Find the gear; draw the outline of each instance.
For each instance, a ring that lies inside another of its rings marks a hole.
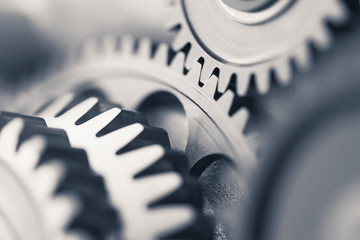
[[[212,234],[207,218],[201,216],[202,204],[202,198],[199,186],[187,173],[186,160],[182,155],[168,150],[169,142],[165,131],[138,123],[133,123],[138,121],[143,122],[143,118],[134,112],[131,121],[127,120],[132,113],[121,110],[116,104],[112,104],[106,100],[93,97],[83,100],[83,96],[79,97],[69,94],[58,99],[41,110],[39,115],[43,117],[49,126],[63,129],[67,132],[70,141],[73,146],[84,148],[87,152],[92,169],[103,176],[112,204],[118,209],[123,225],[121,236],[125,239],[156,239],[165,237],[187,239],[210,239]]]
[[[104,190],[99,177],[92,174],[87,164],[86,154],[83,150],[71,148],[64,132],[60,130],[47,128],[43,119],[5,112],[1,112],[0,119],[0,125],[2,129],[0,135],[0,170],[1,182],[0,189],[1,193],[0,210],[0,239],[102,239],[114,230],[114,220],[115,212],[110,209],[105,200],[99,196]],[[87,187],[89,183],[95,184],[91,190]],[[101,222],[97,217],[102,217]]]
[[[201,82],[206,85],[215,72],[219,72],[218,91],[225,92],[236,78],[236,93],[241,96],[246,94],[251,79],[254,79],[259,93],[263,94],[268,92],[274,70],[277,81],[281,84],[287,84],[291,78],[291,60],[295,60],[298,68],[304,70],[308,69],[311,61],[311,54],[308,46],[311,41],[317,48],[324,49],[329,47],[332,39],[325,21],[329,21],[333,24],[342,24],[347,20],[348,12],[344,2],[337,0],[323,0],[319,1],[305,0],[300,1],[290,0],[283,0],[279,1],[267,0],[246,1],[222,0],[195,1],[189,0],[177,0],[172,2],[178,13],[168,23],[169,29],[177,31],[177,35],[173,41],[172,45],[175,50],[183,49],[187,53],[186,66],[190,67],[197,62],[202,62]]]
[[[297,96],[284,108],[285,116],[281,121],[269,126],[271,130],[268,139],[265,143],[270,150],[265,150],[266,162],[256,173],[257,179],[253,178],[252,195],[254,200],[248,209],[247,222],[244,226],[244,233],[243,239],[275,240],[292,239],[359,239],[360,235],[359,229],[360,217],[358,206],[360,187],[360,169],[359,154],[360,127],[359,80],[350,70],[343,73],[339,79],[333,76],[321,79],[317,82],[301,82],[298,87]]]
[[[190,162],[190,167],[198,176],[213,161],[208,161],[209,156],[217,155],[221,158],[231,159],[237,166],[245,172],[255,164],[255,135],[244,135],[244,129],[250,112],[244,107],[233,110],[235,100],[234,93],[229,90],[215,98],[218,77],[214,74],[203,87],[199,80],[201,72],[201,63],[195,63],[189,71],[184,74],[184,53],[173,53],[167,45],[162,43],[156,46],[148,39],[142,39],[138,42],[128,36],[118,39],[112,36],[107,36],[99,41],[91,40],[85,43],[80,55],[76,58],[69,59],[64,71],[47,78],[42,84],[26,87],[26,92],[18,92],[18,103],[10,103],[6,106],[13,106],[21,112],[35,108],[24,104],[30,96],[38,96],[39,93],[53,95],[59,92],[66,92],[70,89],[94,89],[99,89],[112,101],[121,103],[125,108],[135,110],[139,109],[147,115],[151,124],[157,126],[165,128],[169,134],[172,147],[185,152]],[[166,99],[165,103],[161,101],[156,99]]]

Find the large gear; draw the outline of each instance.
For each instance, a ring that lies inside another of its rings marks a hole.
[[[285,113],[283,119],[275,124],[270,124],[265,149],[266,155],[265,164],[259,168],[256,175],[253,179],[252,194],[254,200],[248,210],[246,218],[247,222],[244,226],[242,239],[276,240],[293,239],[310,239],[315,240],[332,239],[359,239],[360,235],[359,227],[360,219],[359,205],[360,179],[359,143],[360,135],[360,110],[359,97],[360,87],[358,78],[353,78],[354,74],[343,74],[340,79],[335,79],[339,76],[330,76],[315,84],[303,83],[298,85],[298,96],[285,106],[281,106]]]
[[[198,176],[211,162],[209,156],[218,155],[214,159],[225,158],[230,159],[242,170],[250,169],[256,164],[254,151],[256,143],[254,135],[244,135],[244,128],[247,123],[249,112],[245,107],[233,110],[235,98],[234,93],[228,90],[219,97],[216,93],[218,79],[214,74],[204,86],[199,81],[201,73],[201,63],[196,63],[184,75],[184,55],[181,51],[175,55],[167,45],[162,43],[156,46],[148,39],[142,39],[137,42],[129,36],[118,39],[112,36],[108,36],[98,40],[90,40],[85,43],[78,57],[69,59],[65,68],[58,73],[54,73],[40,85],[25,87],[26,91],[17,92],[18,97],[16,102],[6,104],[21,112],[34,110],[38,105],[26,106],[26,99],[32,96],[37,96],[40,92],[52,96],[59,92],[65,92],[78,87],[99,89],[111,100],[122,104],[125,108],[133,110],[150,111],[164,104],[158,101],[158,105],[153,106],[150,104],[156,102],[157,94],[164,94],[167,99],[167,103],[176,102],[175,117],[176,124],[171,124],[172,119],[167,117],[172,115],[170,111],[157,113],[160,117],[160,126],[166,129],[169,134],[172,147],[185,152],[190,162],[190,166]],[[155,123],[159,120],[155,118]]]
[[[207,218],[201,216],[202,200],[200,188],[187,172],[186,160],[182,155],[165,149],[170,146],[165,132],[136,122],[143,121],[141,117],[135,113],[129,118],[130,113],[123,113],[119,107],[103,99],[100,100],[94,97],[83,99],[70,94],[62,97],[44,107],[39,114],[49,126],[64,129],[67,133],[72,146],[81,147],[87,151],[92,169],[103,176],[112,204],[118,209],[122,224],[122,232],[115,238],[126,239],[156,239],[165,237],[187,239],[211,239],[212,232]],[[201,231],[196,230],[201,226]]]
[[[1,112],[0,123],[2,129],[0,135],[0,173],[1,179],[0,190],[1,194],[0,207],[0,238],[9,240],[14,239],[57,239],[61,240],[68,239],[99,239],[108,236],[114,228],[114,219],[108,215],[112,210],[107,206],[105,197],[98,196],[103,191],[99,177],[93,174],[88,167],[86,155],[83,150],[71,148],[63,131],[56,129],[47,128],[43,119],[5,112]],[[95,184],[91,190],[87,187],[89,183]],[[101,216],[102,220],[97,219]]]
[[[255,1],[209,0],[205,1],[193,0],[177,0],[172,2],[177,11],[173,18],[169,20],[168,28],[178,31],[172,45],[175,50],[182,49],[187,52],[186,66],[190,67],[196,62],[202,62],[201,82],[206,85],[216,70],[219,74],[218,91],[225,92],[236,79],[236,93],[242,96],[246,94],[251,80],[254,79],[259,93],[265,93],[269,91],[272,77],[274,72],[277,81],[281,84],[288,84],[292,75],[291,63],[293,59],[300,70],[308,69],[311,62],[311,54],[308,43],[314,43],[316,47],[323,49],[329,47],[331,40],[331,36],[327,21],[333,24],[343,24],[347,18],[348,14],[345,4],[340,0],[320,0],[316,1],[308,0],[285,0],[275,1],[271,0]]]

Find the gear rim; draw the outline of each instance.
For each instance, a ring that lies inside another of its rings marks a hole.
[[[201,87],[200,77],[201,71],[201,64],[197,63],[184,76],[184,54],[180,52],[176,54],[173,58],[169,58],[169,47],[165,44],[159,44],[153,51],[151,41],[145,38],[140,40],[137,45],[137,51],[134,50],[136,45],[134,40],[131,36],[126,36],[118,39],[113,36],[107,36],[101,39],[90,40],[85,43],[79,57],[75,59],[70,59],[67,65],[68,68],[45,81],[42,86],[33,85],[30,95],[36,94],[44,89],[55,89],[59,92],[59,83],[63,79],[72,79],[69,81],[63,81],[61,87],[65,92],[88,81],[88,79],[95,79],[95,86],[109,94],[102,86],[106,77],[111,79],[125,73],[125,75],[133,72],[148,79],[158,79],[173,88],[181,88],[187,87],[197,99],[202,98],[203,100],[195,102],[203,102],[199,109],[207,109],[211,112],[216,112],[211,114],[218,123],[214,126],[222,126],[227,128],[225,135],[234,136],[231,141],[225,140],[242,158],[237,157],[233,150],[223,151],[233,153],[228,156],[241,168],[247,169],[255,164],[254,145],[254,136],[251,135],[247,136],[243,134],[243,130],[246,124],[249,113],[246,108],[242,108],[230,117],[229,112],[233,103],[234,95],[232,91],[228,90],[216,101],[214,97],[217,87],[217,78],[215,74],[209,79],[209,83]],[[110,94],[110,99],[123,104],[125,102],[113,97],[117,94],[122,95],[118,93]],[[29,93],[19,94],[20,97],[28,97]],[[130,109],[134,109],[134,106],[123,105]],[[219,122],[228,122],[225,124],[219,124]],[[157,76],[162,74],[169,77]],[[33,110],[40,106],[34,106]],[[174,82],[178,85],[174,87]],[[24,102],[20,98],[19,102]]]
[[[237,94],[242,96],[246,94],[250,80],[254,76],[257,89],[260,94],[268,93],[270,86],[270,71],[274,70],[276,74],[276,80],[281,84],[287,84],[292,76],[290,60],[293,59],[300,70],[307,70],[311,64],[311,54],[308,48],[308,41],[314,42],[318,49],[325,49],[329,47],[331,42],[331,36],[325,22],[327,20],[335,24],[343,24],[347,19],[347,9],[341,1],[335,0],[321,4],[314,12],[310,27],[302,28],[301,37],[291,37],[292,41],[275,39],[288,39],[288,37],[277,37],[273,35],[273,43],[255,44],[254,39],[261,42],[264,37],[262,28],[276,24],[281,25],[285,17],[295,20],[286,22],[299,23],[299,18],[294,14],[288,14],[296,10],[299,15],[307,9],[307,5],[313,6],[310,1],[304,2],[297,2],[291,5],[284,15],[266,24],[261,25],[259,29],[250,27],[242,29],[240,24],[233,24],[228,16],[220,12],[218,4],[211,1],[205,2],[179,0],[174,3],[177,13],[166,25],[177,32],[172,44],[175,50],[179,50],[190,47],[187,51],[186,65],[190,66],[201,57],[205,59],[203,74],[204,80],[210,77],[215,68],[220,68],[219,90],[223,93],[228,87],[232,76],[237,76]],[[257,49],[258,53],[246,53],[248,57],[244,58],[244,54],[240,54],[243,45],[250,49]],[[190,4],[189,10],[194,12],[190,16],[192,23],[189,23],[188,13],[183,7],[185,3]],[[195,13],[200,6],[203,10],[200,15]],[[195,31],[191,29],[193,24],[197,25]],[[245,35],[249,36],[248,40],[239,36]],[[285,42],[288,46],[278,45]],[[265,48],[268,56],[263,55]],[[246,32],[239,35],[242,30]],[[284,30],[283,35],[288,35]],[[254,38],[254,34],[259,36]]]

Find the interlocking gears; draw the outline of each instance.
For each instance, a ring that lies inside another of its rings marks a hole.
[[[202,202],[201,190],[195,180],[188,175],[187,162],[185,157],[178,153],[168,150],[169,142],[165,131],[147,126],[143,117],[139,114],[121,110],[118,106],[105,100],[93,97],[83,100],[84,94],[77,97],[71,94],[63,96],[39,112],[49,126],[63,129],[67,132],[70,141],[73,146],[84,148],[87,152],[92,169],[103,176],[112,203],[118,210],[122,223],[121,239],[156,239],[165,237],[187,239],[211,239],[212,232],[207,218],[201,216]]]
[[[247,122],[249,113],[245,106],[234,110],[234,93],[228,90],[219,97],[216,93],[218,77],[214,74],[204,86],[199,81],[202,67],[200,63],[195,63],[190,70],[184,74],[184,53],[174,54],[165,43],[156,46],[148,39],[143,39],[137,42],[132,37],[125,37],[118,39],[112,36],[108,36],[98,40],[90,40],[85,44],[78,58],[70,60],[70,64],[61,72],[50,77],[40,86],[26,88],[26,92],[19,93],[19,102],[24,103],[25,98],[38,95],[39,93],[53,95],[59,92],[64,92],[81,86],[85,89],[99,89],[113,101],[120,103],[127,109],[143,111],[149,118],[150,123],[165,128],[169,134],[172,147],[185,152],[189,160],[194,173],[199,174],[212,162],[208,159],[229,158],[241,169],[248,169],[255,165],[255,158],[254,149],[255,143],[253,135],[244,136],[244,128]],[[17,110],[22,111],[35,108],[27,106]],[[210,158],[215,155],[219,157]]]
[[[85,151],[70,147],[65,133],[61,130],[48,128],[42,119],[5,112],[1,112],[0,119],[1,130],[0,137],[0,176],[1,180],[0,189],[1,194],[0,205],[0,238],[9,240],[14,239],[97,239],[106,237],[114,228],[115,218],[110,217],[111,213],[115,214],[106,203],[105,198],[97,195],[105,193],[100,178],[92,173],[88,167]],[[89,183],[94,184],[92,188],[88,188]]]
[[[311,55],[308,43],[313,43],[320,49],[326,48],[330,45],[331,37],[327,24],[327,20],[334,24],[343,23],[347,18],[347,10],[343,2],[339,0],[322,0],[318,1],[306,0],[299,1],[293,0],[259,0],[253,1],[237,0],[209,0],[205,1],[177,0],[172,2],[178,13],[169,23],[170,29],[178,31],[177,35],[172,44],[175,50],[183,49],[187,53],[186,66],[190,67],[196,62],[202,62],[201,81],[205,86],[215,72],[219,72],[219,80],[217,86],[218,92],[225,92],[236,80],[236,93],[242,96],[247,92],[250,80],[254,79],[259,93],[265,93],[269,90],[274,71],[276,79],[280,84],[288,83],[292,75],[290,63],[294,60],[299,69],[307,69],[311,61]]]

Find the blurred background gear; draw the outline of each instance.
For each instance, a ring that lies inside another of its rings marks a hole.
[[[218,91],[223,92],[228,88],[232,78],[236,78],[236,92],[240,95],[246,95],[251,78],[254,78],[259,93],[269,92],[271,79],[271,70],[279,84],[285,84],[289,82],[292,75],[290,62],[294,60],[299,68],[307,69],[310,62],[311,53],[309,47],[310,42],[320,49],[329,48],[331,37],[327,24],[328,20],[333,24],[341,24],[346,21],[348,14],[345,4],[338,0],[323,0],[315,2],[311,0],[295,1],[290,0],[274,1],[217,0],[199,1],[178,0],[173,3],[178,12],[169,23],[170,28],[178,32],[172,44],[175,50],[182,50],[187,53],[186,63],[189,67],[196,61],[203,63],[202,74],[202,82],[206,84],[207,79],[211,77],[214,71],[219,71]]]
[[[359,93],[360,89],[359,80],[360,75],[357,69],[357,75],[348,75],[341,79],[330,77],[324,81],[320,81],[315,84],[303,83],[298,86],[297,96],[283,109],[287,109],[281,122],[277,122],[270,131],[269,137],[274,143],[268,146],[266,162],[258,172],[256,182],[252,189],[255,193],[253,202],[247,217],[249,221],[244,228],[247,234],[243,239],[317,239],[360,239],[360,213],[358,203],[360,180],[359,176],[360,164],[359,160],[360,116]]]
[[[201,213],[203,200],[199,183],[189,175],[186,158],[182,154],[171,151],[166,131],[148,126],[144,117],[138,113],[120,110],[119,106],[108,101],[104,98],[100,99],[93,97],[96,93],[87,91],[77,96],[64,95],[40,111],[39,115],[43,117],[49,126],[64,129],[69,137],[70,143],[74,146],[84,148],[87,152],[92,169],[103,176],[112,203],[118,211],[122,222],[122,230],[117,239],[211,239],[212,231],[211,224]]]
[[[14,239],[92,239],[107,237],[114,228],[114,220],[111,216],[112,210],[106,204],[105,192],[98,176],[92,174],[88,166],[85,152],[79,149],[71,148],[65,133],[61,130],[48,128],[43,119],[5,112],[1,112],[0,121],[1,126],[0,141],[1,184],[0,189],[1,193],[0,210],[0,238],[9,240]],[[89,188],[89,183],[101,183]]]

